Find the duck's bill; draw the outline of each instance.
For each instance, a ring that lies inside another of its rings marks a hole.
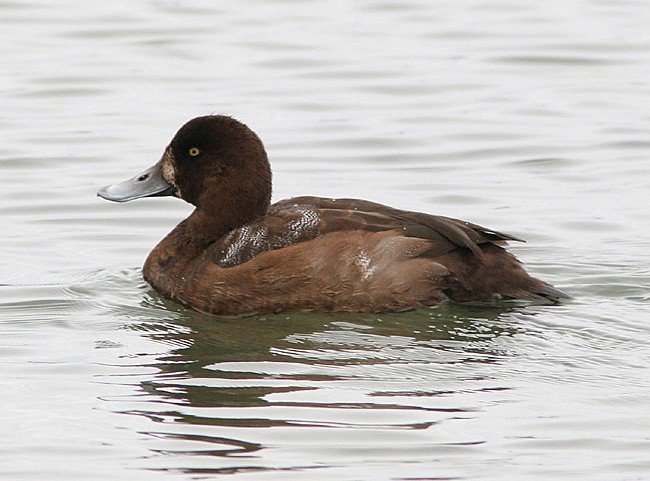
[[[164,179],[162,171],[162,162],[158,163],[134,177],[123,182],[103,187],[98,192],[98,196],[111,201],[118,202],[125,202],[136,199],[145,197],[166,196],[171,196],[175,195],[175,187]]]

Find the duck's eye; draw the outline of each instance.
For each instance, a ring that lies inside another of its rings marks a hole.
[[[193,157],[195,157],[199,155],[201,151],[197,148],[195,147],[193,147],[189,149],[189,155]]]

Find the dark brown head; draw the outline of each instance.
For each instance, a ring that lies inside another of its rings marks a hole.
[[[123,202],[143,197],[173,195],[179,197],[196,206],[197,210],[233,219],[228,224],[242,224],[266,213],[271,200],[271,172],[264,146],[258,136],[245,125],[230,117],[218,115],[196,117],[183,125],[174,137],[157,164],[133,178],[121,183],[102,188],[98,193],[103,198],[114,201]]]

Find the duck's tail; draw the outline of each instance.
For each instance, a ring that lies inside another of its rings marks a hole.
[[[532,277],[525,271],[516,257],[501,247],[492,243],[485,243],[480,245],[482,256],[478,257],[465,249],[458,249],[436,259],[448,269],[450,273],[445,294],[454,301],[482,301],[521,300],[528,301],[538,304],[547,304],[556,303],[571,298],[566,293],[541,280]]]

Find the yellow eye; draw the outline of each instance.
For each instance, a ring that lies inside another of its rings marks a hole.
[[[200,149],[196,148],[197,147],[193,147],[189,149],[189,155],[193,157],[195,157],[199,155],[200,153]]]

